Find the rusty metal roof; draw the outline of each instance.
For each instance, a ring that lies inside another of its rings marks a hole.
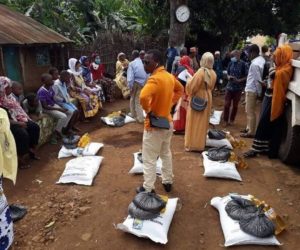
[[[13,44],[17,45],[34,44],[46,44],[65,43],[69,43],[73,41],[69,39],[36,21],[31,18],[13,10],[12,10],[5,6],[0,4],[0,44]]]

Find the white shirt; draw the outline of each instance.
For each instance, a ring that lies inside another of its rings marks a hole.
[[[261,95],[262,91],[262,87],[260,83],[258,82],[262,80],[262,76],[265,62],[265,59],[261,56],[259,56],[252,60],[249,70],[248,74],[247,79],[245,90],[247,92],[252,92],[258,94],[256,95]]]
[[[142,86],[144,86],[148,76],[144,69],[144,66],[142,61],[139,57],[137,58],[131,62],[129,64],[127,72],[127,79],[128,85],[130,89],[133,87],[134,82],[136,82]]]

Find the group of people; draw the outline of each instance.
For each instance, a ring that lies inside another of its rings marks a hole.
[[[167,67],[164,67],[164,56],[159,50],[140,51],[134,50],[132,54],[132,62],[128,61],[124,53],[119,53],[116,68],[116,76],[115,81],[105,77],[104,67],[98,54],[93,54],[91,60],[84,55],[78,60],[74,58],[69,58],[69,69],[59,72],[56,68],[52,68],[41,76],[41,86],[36,94],[31,93],[23,97],[22,85],[3,76],[0,77],[0,174],[15,181],[17,168],[17,158],[20,166],[24,166],[25,155],[35,160],[39,160],[36,149],[39,142],[40,128],[37,122],[45,113],[57,120],[55,131],[56,138],[72,134],[79,130],[76,125],[78,121],[90,118],[96,114],[104,101],[113,101],[115,87],[119,86],[125,99],[130,97],[130,114],[140,123],[144,122],[144,131],[142,145],[142,155],[144,167],[144,183],[135,191],[140,192],[155,192],[156,170],[156,161],[159,156],[162,161],[162,183],[166,192],[172,191],[173,175],[171,144],[171,139],[174,131],[185,132],[184,143],[185,151],[193,151],[202,152],[205,148],[207,134],[212,105],[212,92],[219,76],[214,69],[215,62],[220,59],[220,54],[207,52],[202,55],[199,66],[195,66],[197,61],[195,56],[187,56],[187,49],[183,48],[178,55],[172,50],[167,54]],[[247,127],[241,137],[254,138],[252,149],[245,153],[245,157],[252,157],[260,153],[267,153],[271,157],[276,157],[280,138],[280,130],[285,103],[285,95],[292,73],[291,61],[293,54],[291,47],[287,45],[278,47],[268,62],[268,74],[264,82],[264,75],[266,60],[257,45],[252,45],[248,51],[250,63],[249,68],[241,58],[241,52],[237,50],[232,51],[230,61],[227,68],[229,82],[226,88],[223,120],[227,126],[234,122],[242,92],[246,91],[246,105]],[[256,129],[255,111],[257,98],[262,96],[263,88],[265,93],[259,123]],[[8,242],[12,241],[11,222],[7,217],[7,213],[2,214],[3,218],[0,222],[6,221],[5,231],[1,231],[1,235],[5,234],[8,238]],[[201,100],[200,104],[192,105],[195,99]],[[172,65],[168,60],[174,56]],[[0,191],[2,191],[2,184],[0,179]],[[145,119],[143,112],[147,113]]]
[[[184,147],[186,151],[202,152],[205,148],[207,134],[212,104],[212,92],[219,76],[214,70],[215,62],[220,60],[220,52],[213,54],[209,52],[203,54],[200,61],[200,67],[196,72],[192,66],[192,59],[186,55],[186,48],[181,49],[179,58],[174,58],[176,69],[171,75],[167,70],[171,65],[168,61],[170,55],[175,53],[172,48],[167,55],[166,69],[163,65],[162,54],[156,50],[149,51],[145,56],[144,65],[146,72],[151,74],[141,92],[140,101],[142,107],[147,113],[144,130],[142,151],[144,166],[144,184],[137,188],[137,192],[155,192],[156,168],[157,157],[162,158],[162,185],[167,192],[171,191],[173,182],[172,157],[170,148],[172,134],[178,130],[185,133]],[[247,125],[240,137],[254,138],[252,149],[244,153],[244,157],[253,157],[260,153],[266,154],[271,158],[277,157],[279,145],[281,139],[280,134],[285,104],[285,95],[293,72],[291,62],[293,51],[289,45],[279,46],[273,54],[267,55],[268,48],[262,47],[262,54],[259,47],[254,44],[249,47],[247,51],[243,51],[243,59],[246,55],[248,60],[241,60],[241,51],[235,50],[230,53],[230,60],[227,65],[228,81],[226,88],[223,119],[225,126],[233,124],[237,113],[237,108],[241,98],[242,92],[246,92],[246,107]],[[256,116],[257,100],[262,98],[264,94],[258,127],[256,123]],[[153,121],[153,114],[156,120],[167,119],[171,126],[165,127],[163,120],[159,123]],[[195,98],[202,99],[198,108],[193,105]]]

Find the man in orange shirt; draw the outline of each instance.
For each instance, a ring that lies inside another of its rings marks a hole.
[[[137,188],[137,192],[141,192],[145,191],[150,192],[154,192],[154,186],[156,179],[156,162],[158,157],[160,157],[162,161],[162,182],[166,192],[170,192],[172,187],[173,178],[172,155],[170,145],[173,132],[173,127],[171,114],[170,114],[172,106],[177,102],[182,95],[184,90],[183,86],[175,79],[175,77],[166,71],[163,65],[163,57],[160,51],[156,50],[151,50],[146,53],[144,60],[144,67],[146,72],[151,74],[140,94],[140,102],[147,115],[144,125],[143,143],[142,150],[142,154],[144,166],[144,181],[143,186]],[[170,123],[170,129],[165,129],[151,126],[149,117],[150,113],[157,117],[159,117]]]

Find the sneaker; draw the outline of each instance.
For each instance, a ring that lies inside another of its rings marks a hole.
[[[145,188],[143,186],[139,186],[141,187],[136,188],[136,193],[145,192],[146,192]],[[155,191],[153,190],[151,190],[151,193],[155,193]]]
[[[163,186],[166,192],[170,192],[172,189],[172,184],[168,183],[167,184],[163,184]]]

